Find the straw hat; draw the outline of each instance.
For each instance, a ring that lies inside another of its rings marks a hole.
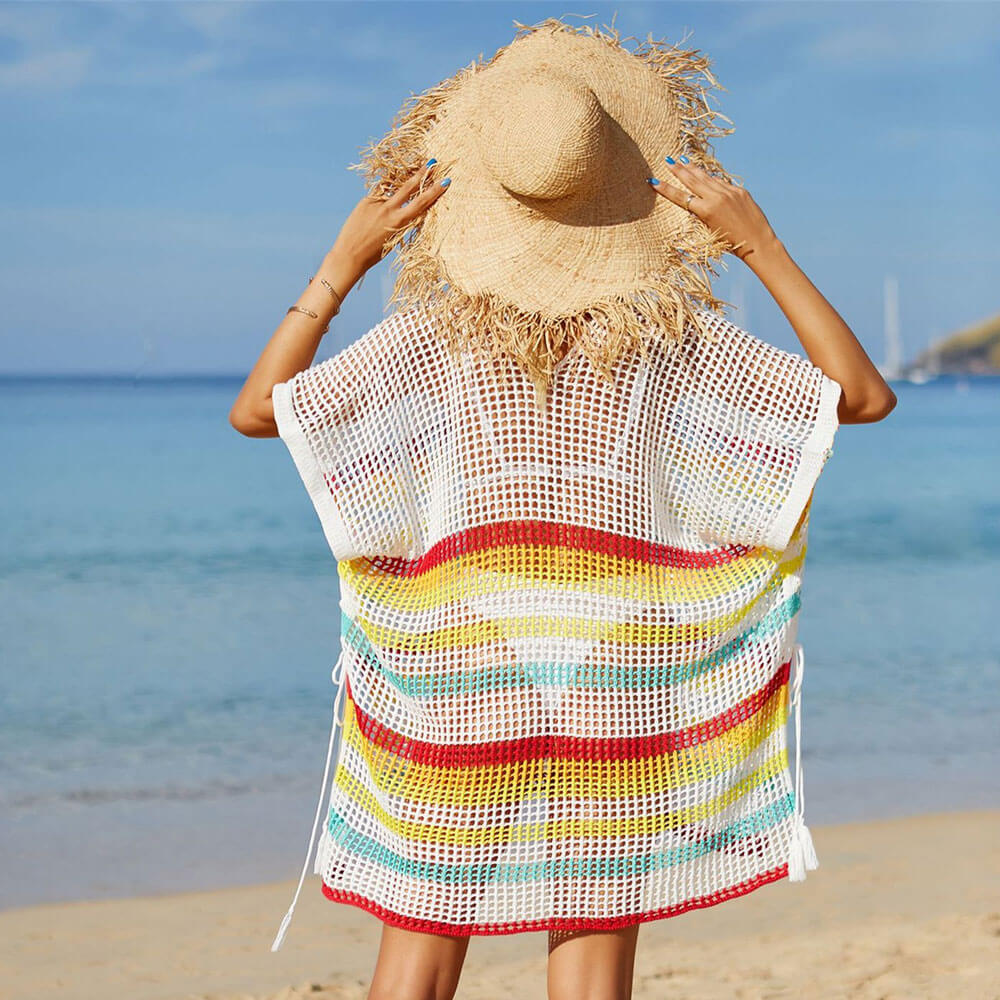
[[[724,91],[708,70],[709,60],[698,52],[648,40],[631,52],[612,25],[607,31],[550,18],[532,27],[520,24],[513,42],[404,103],[385,137],[364,148],[361,162],[348,169],[364,171],[370,194],[385,198],[432,157],[438,160],[434,178],[451,177],[451,189],[418,220],[390,235],[385,254],[397,247],[395,288],[389,302],[404,308],[422,304],[432,318],[435,329],[457,349],[478,348],[519,362],[542,394],[557,360],[575,341],[605,376],[621,353],[646,346],[650,338],[679,341],[688,322],[707,335],[696,309],[716,309],[729,303],[713,296],[708,273],[731,245],[689,211],[656,194],[646,180],[652,175],[688,191],[662,167],[664,155],[684,156],[718,178],[732,182],[713,155],[709,138],[732,133],[713,119],[730,120],[709,107],[702,80]]]

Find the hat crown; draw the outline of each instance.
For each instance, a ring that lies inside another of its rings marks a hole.
[[[550,17],[536,26],[518,25],[518,36],[484,63],[482,57],[403,105],[391,129],[358,164],[380,196],[392,195],[430,155],[452,179],[451,193],[435,202],[416,226],[400,227],[387,244],[400,252],[399,275],[389,303],[421,305],[434,318],[439,334],[455,347],[477,346],[493,357],[514,360],[534,377],[549,378],[566,344],[576,343],[604,375],[625,352],[651,340],[679,339],[696,320],[695,303],[718,306],[706,273],[730,246],[726,239],[680,203],[660,196],[647,181],[665,154],[687,154],[692,164],[725,181],[731,180],[715,157],[709,139],[734,131],[718,125],[705,87],[718,87],[703,53],[649,38],[630,51],[615,29],[571,25]],[[686,192],[684,181],[668,175],[665,183]],[[614,335],[597,335],[590,319]]]
[[[551,200],[565,198],[584,188],[598,176],[606,154],[606,112],[597,96],[584,80],[550,64],[544,64],[506,86],[493,86],[480,96],[483,104],[483,126],[479,136],[480,153],[486,167],[495,179],[511,193],[534,199]]]

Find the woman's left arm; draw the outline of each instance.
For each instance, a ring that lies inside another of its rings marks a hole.
[[[842,387],[838,408],[838,423],[868,423],[883,420],[896,406],[897,398],[847,324],[794,260],[747,189],[716,178],[698,166],[672,162],[671,173],[687,190],[650,178],[657,193],[696,215],[707,227],[725,236],[733,246],[732,251],[754,272],[785,314],[811,362]]]
[[[753,247],[745,261],[769,291],[790,322],[811,362],[840,384],[842,391],[837,418],[841,424],[880,422],[895,408],[897,398],[852,331],[833,306],[809,279],[776,236]]]
[[[333,297],[324,286],[321,279],[328,281],[342,301],[367,271],[382,259],[389,235],[415,222],[447,189],[447,185],[434,183],[420,190],[433,165],[433,161],[415,174],[386,199],[365,195],[353,210],[314,277],[295,304],[317,314],[317,319],[296,311],[287,313],[265,347],[242,387],[229,413],[229,423],[247,437],[278,437],[271,395],[274,385],[288,380],[311,365],[325,330],[338,307]]]

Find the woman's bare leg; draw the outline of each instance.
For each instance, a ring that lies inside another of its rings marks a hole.
[[[631,1000],[634,968],[639,923],[621,929],[607,932],[579,931],[549,932],[548,975],[547,976],[548,1000]]]
[[[452,1000],[457,988],[469,942],[468,936],[448,936],[407,930],[384,924],[381,943],[367,1000]]]

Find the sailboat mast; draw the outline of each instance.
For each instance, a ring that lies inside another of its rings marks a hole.
[[[885,363],[886,377],[897,377],[901,374],[902,366],[902,346],[899,322],[898,293],[898,282],[895,276],[886,274],[884,280],[884,325],[885,347]]]

